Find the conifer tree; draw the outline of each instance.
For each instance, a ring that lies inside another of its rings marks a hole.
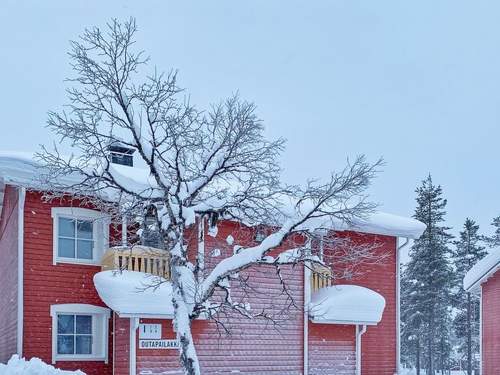
[[[467,218],[461,231],[458,240],[454,242],[455,246],[453,257],[456,278],[453,303],[457,313],[454,318],[453,323],[455,333],[460,342],[459,348],[459,352],[465,356],[467,360],[467,374],[472,375],[474,370],[477,368],[477,363],[473,363],[473,353],[479,353],[479,297],[463,290],[462,281],[467,271],[471,269],[474,264],[487,254],[485,248],[482,244],[482,238],[479,233],[479,226],[472,220]]]
[[[452,237],[448,232],[450,228],[444,225],[445,209],[447,202],[442,196],[442,186],[436,186],[429,175],[416,190],[417,196],[417,207],[413,217],[427,225],[426,229],[420,238],[414,241],[410,254],[411,259],[405,268],[402,278],[402,304],[403,338],[404,352],[414,351],[415,363],[420,362],[427,370],[426,374],[434,374],[437,368],[448,362],[450,351],[449,339],[448,335],[449,331],[452,273],[449,261],[450,250],[448,246]],[[417,365],[417,375],[419,370]]]
[[[485,240],[490,247],[500,247],[500,215],[496,217],[492,221],[491,225],[495,228],[495,230],[492,236],[486,237],[485,236]]]

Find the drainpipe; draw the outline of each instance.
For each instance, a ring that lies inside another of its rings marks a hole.
[[[479,375],[483,375],[483,338],[482,340],[483,332],[483,287],[481,283],[480,288],[480,304],[479,309],[480,307],[479,318],[480,322],[479,329],[480,327],[479,338],[479,349],[480,353],[479,366]]]
[[[356,325],[356,375],[361,375],[361,360],[362,356],[361,347],[361,336],[365,333],[367,328],[366,325]]]
[[[130,329],[129,334],[130,338],[129,349],[129,374],[132,375],[136,375],[136,355],[137,357],[136,348],[136,337],[137,329],[139,325],[139,318],[133,317],[128,319],[130,319]]]
[[[303,332],[303,374],[308,375],[308,335],[309,313],[309,303],[311,295],[311,281],[310,283],[311,275],[311,266],[310,262],[304,262],[304,307]]]
[[[17,270],[17,279],[18,281],[17,296],[17,353],[21,358],[23,354],[24,320],[24,210],[26,193],[26,189],[23,187],[19,187],[18,194],[18,204],[17,202],[18,210],[17,214],[18,216],[18,244],[17,255],[18,259]]]
[[[409,238],[407,237],[404,243],[399,247],[399,238],[396,239],[396,245],[397,249],[396,254],[396,370],[396,374],[400,374],[401,356],[401,329],[400,314],[401,298],[400,287],[401,281],[400,266],[400,252],[403,248],[407,246],[409,242]]]

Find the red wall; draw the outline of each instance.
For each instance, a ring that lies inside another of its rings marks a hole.
[[[354,236],[371,237],[371,239],[380,245],[379,252],[388,255],[382,264],[362,267],[364,268],[363,276],[354,279],[352,283],[369,288],[379,293],[385,298],[386,304],[381,322],[375,326],[368,326],[366,333],[362,337],[362,373],[372,375],[391,375],[395,373],[397,369],[396,362],[396,340],[397,336],[396,309],[396,237],[352,234]]]
[[[318,324],[309,322],[309,374],[314,375],[325,375],[329,374],[344,375],[354,375],[356,370],[355,326],[349,325],[334,325]]]
[[[483,375],[495,375],[500,374],[500,331],[499,327],[500,315],[500,271],[497,271],[492,278],[488,279],[486,283],[482,284],[482,339]]]
[[[0,363],[5,362],[17,351],[17,303],[18,283],[17,279],[18,267],[18,191],[14,187],[7,185],[4,194],[2,215],[0,219],[0,323]]]
[[[93,275],[101,270],[99,266],[64,264],[53,265],[53,232],[51,212],[51,207],[57,205],[42,202],[40,194],[32,192],[27,192],[24,212],[24,326],[23,355],[28,358],[35,356],[48,363],[52,361],[51,329],[52,325],[50,310],[51,304],[78,303],[83,303],[101,306],[105,306],[98,296],[93,284]],[[81,369],[88,375],[103,375],[112,373],[112,359],[110,355],[110,364],[94,361],[57,362],[56,367],[64,369]],[[112,341],[110,338],[109,353],[112,353]],[[112,327],[110,318],[110,333]]]
[[[220,322],[229,330],[229,334],[225,333],[222,325],[217,325],[212,321],[193,321],[193,332],[199,355],[203,374],[218,374],[237,369],[244,374],[301,374],[303,369],[303,268],[287,266],[282,271],[290,295],[283,292],[274,267],[251,267],[240,273],[240,279],[231,281],[234,301],[242,299],[250,304],[252,313],[261,312],[273,318],[248,320],[232,313],[219,315]],[[25,326],[24,353],[27,357],[38,356],[50,364],[51,358],[51,326],[50,305],[58,303],[86,303],[103,306],[94,288],[92,280],[94,274],[100,271],[100,267],[64,264],[52,265],[52,230],[51,205],[42,202],[38,193],[27,193],[25,209],[24,318]],[[360,241],[376,241],[381,244],[379,251],[390,254],[383,266],[370,266],[355,280],[341,282],[364,285],[384,295],[387,303],[382,322],[376,327],[369,327],[363,338],[363,370],[366,375],[392,375],[395,370],[396,338],[395,303],[395,237],[364,235],[344,232],[344,235],[357,236]],[[311,374],[329,373],[327,369],[338,368],[342,362],[346,374],[353,372],[354,327],[311,324],[310,353]],[[235,223],[230,222],[219,225],[217,237],[205,236],[206,249],[219,249],[220,255],[208,250],[205,259],[207,270],[211,269],[223,258],[233,254],[233,246],[226,242],[227,235],[233,235],[236,244],[249,245],[254,240],[252,231]],[[177,371],[177,350],[138,350],[137,363],[138,370],[153,374],[169,369]],[[117,348],[115,374],[120,375],[128,373],[129,320],[115,317],[116,341]],[[81,369],[88,374],[111,374],[113,346],[110,334],[110,362],[107,366],[102,362],[58,362],[55,366],[66,369]],[[326,347],[338,347],[345,356],[321,354]],[[241,280],[248,280],[247,288],[253,291],[248,296],[240,285]],[[164,335],[172,334],[170,321],[164,321]],[[192,237],[189,245],[194,245],[195,241]],[[292,303],[292,309],[285,308]]]
[[[114,338],[115,342],[114,348],[115,348],[114,352],[110,350],[110,357],[113,353],[114,359],[113,363],[114,365],[114,375],[129,375],[130,341],[130,320],[127,318],[119,318],[117,314],[113,313],[114,325]]]
[[[393,375],[396,371],[396,249],[396,237],[382,236],[349,232],[340,232],[337,236],[351,238],[352,243],[373,244],[378,264],[360,264],[355,270],[355,276],[349,280],[339,280],[337,284],[354,284],[366,287],[379,293],[385,298],[386,306],[380,323],[375,326],[368,326],[366,332],[362,336],[362,373],[372,375]],[[332,368],[338,367],[338,358],[327,359],[327,355],[317,356],[323,351],[323,347],[329,345],[329,336],[333,335],[332,339],[335,343],[337,333],[346,331],[342,326],[325,324],[310,323],[310,338],[309,342],[311,374],[321,374],[326,372],[313,372],[314,368],[325,368],[329,360]],[[335,261],[335,256],[332,249],[325,249],[325,262]],[[354,326],[352,326],[351,345],[355,345]],[[354,374],[354,369],[350,369],[348,364],[343,373]],[[346,364],[351,363],[351,357],[343,359]],[[342,351],[346,350],[347,341],[343,341]]]

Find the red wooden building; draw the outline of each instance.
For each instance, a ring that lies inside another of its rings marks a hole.
[[[30,182],[37,171],[37,165],[23,156],[0,155],[0,362],[5,362],[14,352],[27,358],[37,357],[62,369],[80,369],[88,374],[180,374],[175,336],[172,326],[172,308],[169,298],[169,283],[155,289],[138,290],[151,273],[168,278],[168,266],[158,266],[166,260],[139,245],[124,253],[110,246],[110,227],[106,217],[99,212],[60,201],[47,203],[42,200],[42,192],[30,189]],[[366,266],[352,280],[343,280],[342,285],[330,286],[322,274],[331,272],[329,268],[285,267],[282,276],[286,279],[291,295],[284,294],[275,271],[267,267],[249,268],[242,277],[251,273],[251,293],[245,292],[245,300],[253,311],[262,309],[279,317],[292,296],[297,308],[292,308],[276,327],[267,321],[230,315],[222,318],[231,335],[220,334],[220,328],[211,320],[198,319],[193,324],[193,331],[203,374],[344,374],[391,375],[398,373],[399,353],[399,250],[412,238],[418,237],[424,229],[424,225],[412,219],[378,213],[355,228],[334,228],[336,234],[364,244],[376,244],[378,252],[385,255],[381,264]],[[233,243],[255,240],[255,230],[234,222],[219,222],[217,234],[204,232],[202,251],[207,269],[234,252]],[[152,269],[144,262],[147,257],[155,257]],[[234,279],[233,294],[243,293]],[[129,270],[120,273],[112,272],[125,264]],[[324,249],[325,256],[335,249]]]
[[[500,374],[500,330],[498,326],[500,319],[500,249],[494,249],[492,252],[480,261],[467,273],[464,279],[464,289],[469,292],[479,294],[481,299],[480,308],[480,337],[481,375],[491,375]]]

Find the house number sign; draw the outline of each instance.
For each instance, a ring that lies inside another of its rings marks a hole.
[[[179,344],[178,340],[174,339],[162,339],[162,329],[161,324],[139,324],[139,349],[174,349],[179,348]]]
[[[148,339],[143,339],[139,340],[139,349],[175,349],[179,348],[179,341],[175,339],[162,339],[158,340]]]

